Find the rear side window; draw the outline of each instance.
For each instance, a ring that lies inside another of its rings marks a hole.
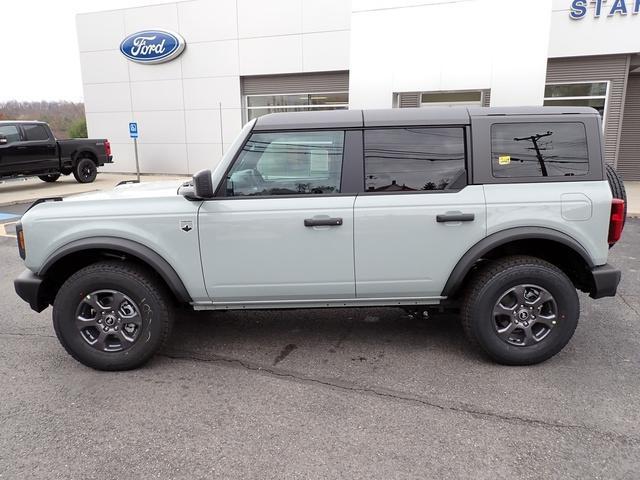
[[[559,123],[534,123],[494,124],[491,128],[492,160],[492,175],[497,178],[522,177],[552,177],[586,175],[589,171],[589,161],[585,126],[581,123],[557,122]]]
[[[45,128],[41,125],[24,125],[23,127],[25,134],[26,140],[29,141],[48,140],[49,138],[48,134]]]
[[[367,192],[433,191],[450,188],[454,182],[465,176],[465,147],[464,130],[460,128],[396,128],[392,129],[375,129],[365,130],[364,137],[365,171],[365,188]]]
[[[0,135],[6,137],[8,143],[12,143],[15,142],[20,141],[20,136],[17,127],[13,125],[0,125]]]

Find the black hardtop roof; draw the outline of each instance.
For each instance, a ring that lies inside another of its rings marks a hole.
[[[258,117],[253,130],[258,131],[292,129],[351,128],[414,125],[469,125],[472,117],[485,116],[512,116],[551,115],[571,114],[576,115],[598,115],[597,111],[589,107],[561,107],[439,107],[417,108],[402,108],[363,110],[334,110],[299,112],[273,113]]]

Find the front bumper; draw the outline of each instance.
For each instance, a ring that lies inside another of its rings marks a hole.
[[[593,288],[589,295],[595,299],[616,295],[617,287],[621,278],[621,271],[608,264],[595,267],[591,270],[593,281]]]
[[[26,268],[14,281],[14,287],[17,295],[29,304],[31,308],[37,312],[43,311],[50,304],[43,288],[43,279],[36,275],[31,271]]]

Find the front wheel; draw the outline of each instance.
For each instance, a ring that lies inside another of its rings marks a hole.
[[[166,289],[147,271],[137,266],[118,261],[106,261],[87,266],[75,273],[62,285],[55,298],[53,310],[53,324],[58,339],[69,354],[83,364],[98,370],[126,370],[136,368],[147,362],[166,341],[171,329],[172,321]]]
[[[528,365],[543,362],[558,353],[569,342],[577,326],[580,306],[576,290],[569,278],[558,268],[538,258],[525,256],[511,256],[491,262],[476,273],[468,286],[461,310],[464,330],[468,338],[498,363],[509,365]]]
[[[80,183],[90,183],[96,180],[97,174],[97,166],[95,162],[91,159],[87,157],[81,157],[78,161],[74,169],[73,174],[76,180]]]

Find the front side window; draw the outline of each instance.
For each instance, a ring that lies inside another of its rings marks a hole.
[[[269,95],[246,95],[247,119],[251,120],[260,116],[271,113],[325,110],[342,110],[348,108],[348,92],[332,92],[328,93],[311,93],[291,94]]]
[[[261,196],[340,193],[340,187],[344,140],[344,131],[319,131],[317,132],[293,132],[255,133],[251,135],[235,162],[227,177],[226,186],[226,196]]]
[[[585,175],[589,170],[589,161],[585,126],[581,123],[532,123],[494,124],[491,128],[492,158],[492,168],[493,176],[498,178],[513,177],[551,177]]]
[[[464,130],[460,128],[418,128],[377,129],[365,130],[365,189],[369,192],[390,192],[443,190],[448,188],[465,174],[465,149]]]
[[[19,132],[16,126],[12,125],[0,125],[0,135],[4,136],[7,140],[7,143],[11,143],[15,142],[20,141],[20,137]]]
[[[24,125],[23,127],[27,141],[36,141],[47,140],[49,139],[48,134],[45,128],[41,125]]]

